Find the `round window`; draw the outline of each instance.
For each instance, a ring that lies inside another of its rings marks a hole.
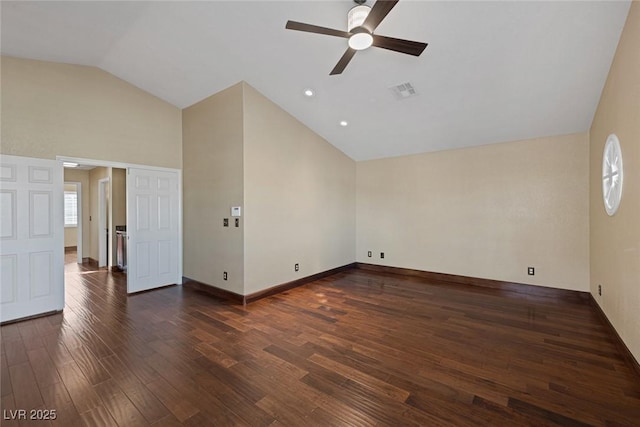
[[[619,206],[622,194],[623,178],[623,165],[622,154],[619,141],[615,133],[608,136],[604,149],[602,169],[602,179],[603,199],[606,212],[610,216],[615,214]]]

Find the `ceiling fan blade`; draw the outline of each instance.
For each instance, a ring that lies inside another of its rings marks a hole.
[[[344,70],[357,51],[355,49],[349,48],[348,48],[344,54],[330,73],[330,75],[334,75],[341,74]]]
[[[292,21],[287,21],[285,28],[288,29],[300,31],[320,34],[333,36],[345,38],[350,38],[351,34],[347,32],[319,26]]]
[[[369,13],[362,26],[367,29],[372,34],[381,22],[398,2],[400,0],[377,0]]]
[[[374,46],[390,50],[415,56],[419,56],[429,44],[425,43],[389,37],[377,35],[373,35],[373,41],[372,46]]]

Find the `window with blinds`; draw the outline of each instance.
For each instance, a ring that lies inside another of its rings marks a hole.
[[[77,210],[77,192],[71,191],[64,191],[64,223],[65,227],[75,227],[78,225]]]

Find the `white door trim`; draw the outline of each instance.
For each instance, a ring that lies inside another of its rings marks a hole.
[[[145,165],[121,162],[81,158],[76,157],[62,156],[56,156],[56,159],[60,161],[77,163],[85,165],[108,167],[124,169],[131,168],[140,168],[150,170],[166,171],[171,172],[182,171],[179,169],[171,168]]]
[[[106,230],[108,226],[106,215],[107,205],[107,194],[106,185],[110,183],[110,179],[108,176],[107,178],[103,178],[98,181],[98,267],[109,267],[109,253],[106,249],[107,243],[107,234]]]

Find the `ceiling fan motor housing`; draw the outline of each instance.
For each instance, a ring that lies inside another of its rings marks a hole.
[[[350,9],[348,13],[348,22],[347,24],[348,32],[352,32],[356,28],[362,27],[362,26],[370,12],[371,8],[367,6],[363,5],[358,5]]]

